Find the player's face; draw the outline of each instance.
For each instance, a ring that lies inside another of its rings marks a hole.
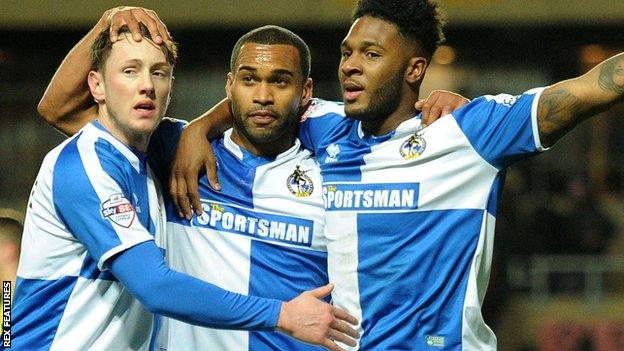
[[[405,44],[395,25],[380,19],[368,16],[363,16],[354,22],[349,32],[341,45],[341,60],[339,68],[339,77],[341,84],[345,106],[345,111],[348,117],[364,121],[385,119],[398,108],[401,98],[401,90],[403,86],[407,54],[404,48]]]
[[[258,154],[259,147],[266,150],[266,144],[274,145],[273,149],[283,151],[292,145],[294,134],[298,121],[300,107],[307,102],[311,94],[311,80],[303,77],[300,64],[300,57],[298,51],[294,46],[281,44],[271,45],[252,43],[246,43],[241,47],[234,67],[234,71],[228,74],[226,90],[231,103],[234,120],[233,140],[252,152]]]
[[[110,54],[105,64],[104,72],[100,73],[105,102],[106,112],[104,118],[108,118],[113,128],[131,140],[150,135],[156,128],[163,117],[168,106],[170,93],[172,86],[172,68],[161,49],[150,41],[145,39],[139,42],[126,38],[113,44]]]

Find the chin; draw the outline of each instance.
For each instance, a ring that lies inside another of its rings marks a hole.
[[[365,117],[367,113],[367,111],[366,107],[361,107],[353,106],[356,104],[345,104],[345,113],[348,118],[356,119],[357,120],[365,120]]]
[[[152,133],[158,126],[161,120],[162,119],[157,119],[159,120],[146,120],[136,124],[134,129],[138,132],[148,133]]]

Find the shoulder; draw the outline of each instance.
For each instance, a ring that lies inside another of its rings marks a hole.
[[[329,101],[317,98],[313,98],[308,107],[302,116],[300,121],[304,121],[309,118],[315,118],[333,115],[334,116],[345,117],[344,104],[340,102]]]

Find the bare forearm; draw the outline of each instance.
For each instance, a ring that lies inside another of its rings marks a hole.
[[[546,146],[551,145],[582,121],[596,114],[606,110],[615,104],[624,100],[624,54],[619,54],[603,62],[582,76],[557,83],[547,88],[542,94],[538,103],[538,126],[542,143]]]
[[[97,110],[86,81],[87,76],[91,68],[90,49],[92,44],[99,33],[109,27],[104,15],[87,35],[78,42],[67,55],[55,73],[38,105],[38,112],[46,121],[67,135],[71,135],[78,131],[82,126],[96,116]]]

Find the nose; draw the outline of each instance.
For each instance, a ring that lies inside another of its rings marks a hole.
[[[269,83],[265,82],[261,82],[257,87],[254,92],[254,102],[263,106],[272,105],[274,102],[273,93]]]
[[[140,94],[150,96],[152,96],[155,92],[153,79],[151,74],[148,71],[146,74],[142,74],[140,79],[139,86]]]
[[[351,76],[355,74],[362,74],[362,69],[361,62],[356,54],[352,53],[350,56],[343,58],[339,68],[341,73],[346,76]]]

